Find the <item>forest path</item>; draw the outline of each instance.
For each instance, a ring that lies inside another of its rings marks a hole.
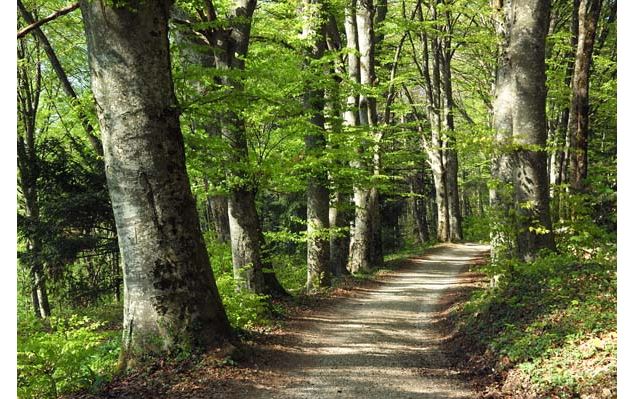
[[[410,258],[402,263],[403,267],[390,273],[389,278],[372,288],[363,290],[360,296],[338,300],[336,305],[290,321],[289,328],[297,338],[293,344],[276,350],[269,354],[271,361],[263,368],[280,378],[251,387],[240,397],[251,398],[469,398],[476,397],[466,383],[458,379],[441,344],[446,335],[439,324],[443,322],[452,303],[448,293],[458,286],[464,284],[458,274],[467,270],[470,264],[486,255],[489,246],[474,244],[445,244],[432,248],[420,257]]]

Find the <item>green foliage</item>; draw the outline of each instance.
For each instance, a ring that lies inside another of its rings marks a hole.
[[[571,369],[561,368],[562,364],[575,364],[580,354],[572,349],[595,337],[613,333],[616,329],[617,284],[615,254],[609,257],[610,248],[597,252],[598,256],[588,259],[581,259],[570,253],[564,254],[545,253],[534,262],[504,261],[489,266],[484,270],[491,276],[497,275],[497,287],[477,292],[461,311],[463,321],[460,327],[462,333],[473,338],[477,347],[491,350],[496,356],[509,362],[530,375],[533,383],[545,392],[552,390],[565,390],[577,392],[576,383],[584,379],[588,370],[571,371]],[[597,351],[597,355],[614,360],[615,349],[610,342]]]
[[[87,316],[74,314],[69,317],[52,317],[45,321],[21,315],[18,332],[18,397],[56,398],[61,394],[87,387],[97,388],[109,379],[115,369],[119,353],[121,334],[119,329],[104,331],[105,322],[96,320]]]
[[[268,318],[267,297],[249,292],[245,290],[237,290],[233,274],[231,252],[230,244],[223,244],[213,240],[210,233],[207,233],[206,242],[211,261],[218,290],[228,317],[232,326],[236,328],[248,328],[255,325],[268,324]]]
[[[490,225],[487,219],[486,219],[481,216],[477,216],[471,215],[463,218],[463,225],[464,239],[468,241],[477,242],[485,242],[489,241],[490,237]]]

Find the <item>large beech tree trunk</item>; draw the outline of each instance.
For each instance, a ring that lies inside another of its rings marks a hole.
[[[121,366],[132,367],[141,356],[152,353],[207,349],[224,345],[232,334],[216,285],[200,229],[194,201],[186,172],[183,139],[180,128],[178,110],[172,81],[167,26],[171,1],[136,1],[130,0],[125,7],[114,8],[101,1],[82,1],[81,6],[87,39],[92,85],[102,133],[107,180],[115,218],[124,271],[124,310]]]
[[[545,148],[547,131],[545,107],[546,99],[545,44],[549,21],[549,3],[541,0],[512,0],[512,20],[509,51],[514,97],[512,113],[513,139],[515,150],[513,179],[516,203],[519,216],[517,238],[518,252],[521,259],[533,260],[542,248],[555,249],[549,205],[549,178],[547,172],[547,158]]]
[[[578,38],[572,84],[572,96],[570,110],[569,126],[568,130],[571,142],[571,164],[570,187],[576,192],[584,191],[588,167],[589,108],[589,77],[596,31],[601,8],[602,0],[581,0],[579,7],[579,21]]]
[[[326,169],[318,166],[317,170],[313,171],[308,178],[307,187],[307,278],[306,287],[308,291],[318,287],[328,286],[330,282],[330,252],[328,231],[329,225],[329,200],[328,177]],[[305,136],[305,143],[307,156],[319,163],[324,154],[326,146],[324,113],[325,107],[325,94],[323,89],[312,87],[308,81],[304,97],[304,107],[309,110],[312,129]],[[310,61],[320,59],[324,53],[326,45],[323,25],[325,21],[321,4],[314,0],[303,0],[303,38],[309,42],[306,52],[308,68],[311,68]]]
[[[513,131],[512,111],[514,98],[509,53],[510,28],[511,20],[511,0],[504,0],[504,7],[501,2],[495,10],[497,14],[496,29],[499,39],[497,68],[495,78],[492,117],[492,124],[495,134],[496,151],[491,164],[491,172],[494,182],[489,192],[489,199],[493,214],[490,238],[492,259],[496,260],[511,257],[515,246],[515,238],[510,233],[514,222],[510,218],[510,211],[513,207],[512,169],[513,163],[510,148]]]

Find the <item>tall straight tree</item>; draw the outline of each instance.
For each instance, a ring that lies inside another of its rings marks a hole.
[[[418,90],[417,97],[424,97],[427,111],[423,114],[415,110],[415,99],[408,88],[404,85],[404,93],[413,109],[413,113],[419,124],[418,129],[422,135],[421,140],[431,168],[435,190],[435,201],[437,209],[437,226],[436,230],[437,240],[442,242],[462,240],[462,223],[458,182],[458,156],[455,146],[455,131],[454,113],[456,106],[454,102],[451,63],[456,47],[452,46],[453,27],[457,19],[451,12],[451,2],[436,0],[427,4],[425,11],[421,1],[416,2],[411,19],[417,19],[417,33],[420,46],[419,51],[415,46],[411,31],[407,31],[407,37],[412,49],[411,53],[416,69],[420,76],[419,86],[422,90]],[[405,19],[405,9],[402,13]]]
[[[341,181],[336,174],[331,174],[330,179],[333,189],[331,193],[331,201],[329,211],[329,228],[331,229],[329,246],[330,268],[332,275],[341,276],[348,273],[347,269],[349,244],[350,238],[347,229],[349,223],[345,207],[349,203],[348,196],[344,191],[347,184]],[[335,138],[342,138],[343,124],[341,98],[341,87],[343,79],[346,73],[343,59],[339,56],[334,58],[332,70],[333,83],[325,93],[326,104],[325,109],[325,127],[331,138],[330,148],[335,150],[340,147]],[[342,49],[339,29],[334,15],[328,11],[325,33],[327,49],[333,53],[340,53]],[[341,160],[335,162],[339,168],[344,166],[345,162]]]
[[[440,31],[445,32],[440,40],[441,47],[439,51],[441,79],[441,90],[443,98],[445,147],[443,160],[445,164],[445,181],[448,205],[447,207],[449,227],[449,241],[457,241],[463,239],[462,220],[458,179],[458,154],[456,148],[454,113],[455,109],[453,90],[451,62],[454,54],[453,41],[453,26],[457,18],[452,14],[452,1],[442,0],[444,18],[436,18],[443,21]]]
[[[509,47],[509,56],[513,89],[513,104],[511,112],[512,134],[514,153],[513,181],[515,192],[515,199],[519,216],[517,238],[518,253],[521,259],[528,260],[534,259],[540,249],[555,249],[549,205],[549,178],[547,173],[546,138],[546,114],[545,110],[546,94],[545,50],[550,8],[549,3],[542,0],[511,0],[511,25]]]
[[[324,108],[325,110],[325,94],[323,88],[315,87],[315,82],[307,82],[304,97],[304,107],[310,113],[311,127],[309,131],[305,136],[305,143],[307,155],[318,166],[313,170],[309,171],[307,186],[307,281],[306,286],[309,291],[317,286],[324,287],[329,285],[330,279],[329,255],[330,247],[329,237],[326,233],[329,226],[329,200],[328,177],[327,172],[321,164],[326,146]],[[320,2],[313,0],[304,0],[302,13],[303,23],[302,37],[306,42],[306,64],[309,74],[312,67],[311,62],[318,60],[323,56],[326,47],[325,32],[325,17]]]
[[[186,170],[183,139],[180,128],[178,107],[172,82],[167,23],[172,1],[154,1],[128,0],[124,6],[114,6],[108,2],[86,0],[81,3],[87,41],[92,86],[102,132],[107,181],[114,213],[124,270],[124,310],[121,367],[132,367],[141,356],[148,353],[174,352],[180,349],[201,350],[224,345],[232,334],[216,285],[202,236]]]
[[[571,162],[570,187],[575,191],[583,191],[585,185],[584,181],[587,177],[588,165],[589,112],[589,78],[596,32],[602,4],[602,0],[580,0],[578,20],[579,22],[578,39],[575,57],[575,63],[572,82],[572,93],[568,131],[570,136],[571,148],[570,152]]]
[[[496,17],[495,23],[498,41],[498,56],[494,86],[492,114],[492,127],[494,131],[494,141],[496,145],[496,152],[491,163],[491,173],[494,181],[489,193],[490,205],[493,211],[492,226],[490,238],[492,260],[511,257],[512,251],[515,246],[515,238],[508,234],[509,226],[513,222],[508,218],[513,207],[513,195],[508,188],[512,186],[513,161],[509,150],[511,143],[513,131],[512,119],[513,91],[509,53],[509,48],[511,16],[511,0],[501,0],[493,4]]]
[[[357,80],[363,89],[361,94],[357,97],[358,115],[356,121],[361,129],[367,131],[362,134],[373,135],[377,122],[377,110],[376,99],[369,92],[376,85],[375,62],[375,48],[376,40],[374,30],[374,10],[372,0],[352,1],[346,17],[347,46],[349,50],[348,57],[356,57],[355,52],[359,52],[359,58],[353,61],[349,59],[349,75],[352,80]],[[370,270],[374,266],[380,266],[382,262],[379,202],[379,190],[372,184],[354,186],[355,219],[350,258],[350,271]],[[358,149],[360,159],[353,165],[365,173],[374,175],[379,172],[379,152],[372,146],[367,145],[370,140],[364,138]],[[345,120],[350,124],[353,118],[345,116]],[[349,97],[349,108],[353,103]],[[357,61],[357,69],[353,64]],[[370,162],[364,159],[370,157]]]
[[[556,126],[552,131],[552,140],[556,145],[556,149],[552,154],[550,160],[550,178],[552,206],[555,213],[554,217],[561,218],[564,210],[563,203],[560,199],[561,194],[557,188],[563,183],[568,181],[569,174],[567,169],[569,164],[570,154],[569,148],[571,143],[568,131],[570,112],[570,106],[569,104],[561,110]],[[580,0],[573,0],[570,28],[570,49],[566,52],[567,64],[564,81],[566,87],[570,87],[575,65],[575,52],[577,47],[578,41],[579,20],[578,20]]]
[[[246,166],[249,162],[246,124],[240,109],[229,108],[220,116],[221,134],[227,141],[230,148],[229,164],[226,172],[230,185],[227,203],[234,275],[239,288],[274,296],[288,295],[277,279],[272,266],[263,256],[265,241],[256,206],[257,187]],[[215,67],[221,72],[220,81],[234,97],[240,97],[244,89],[242,79],[235,73],[244,70],[250,40],[252,16],[256,7],[256,0],[236,0],[225,21],[220,22],[212,1],[205,1],[205,10],[196,10],[203,19],[201,22],[209,26],[197,32],[207,40],[213,51]]]

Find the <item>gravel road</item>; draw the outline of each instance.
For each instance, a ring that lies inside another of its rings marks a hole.
[[[245,397],[254,398],[469,398],[476,396],[464,382],[459,380],[452,370],[440,344],[443,334],[436,324],[445,316],[443,296],[445,290],[459,283],[457,275],[468,267],[470,261],[482,256],[489,250],[488,246],[473,244],[444,244],[431,249],[424,256],[411,258],[404,267],[392,273],[388,279],[374,288],[365,289],[361,295],[344,299],[335,306],[299,319],[293,324],[299,339],[295,347],[287,348],[286,354],[269,366],[283,376],[277,384],[266,384],[247,393]]]

